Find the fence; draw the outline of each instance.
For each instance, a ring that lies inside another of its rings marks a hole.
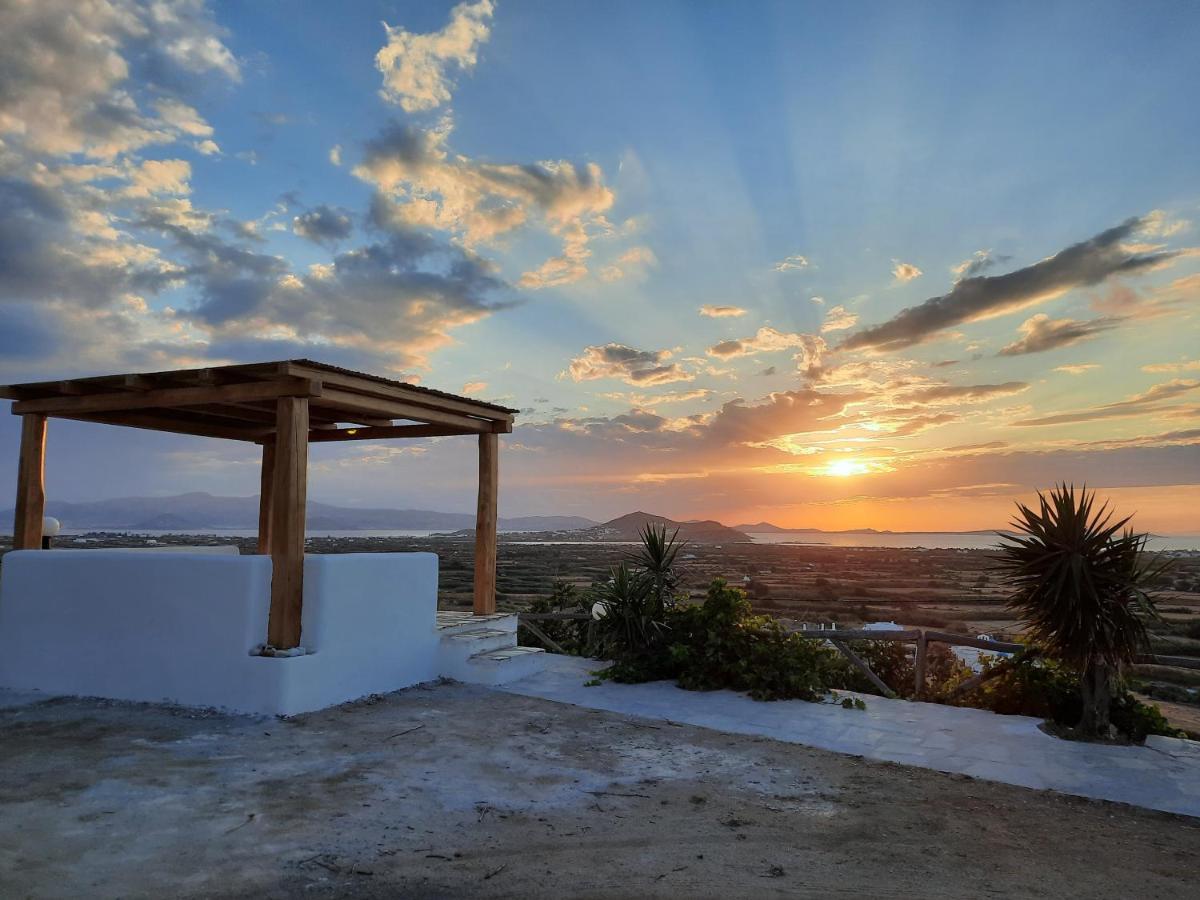
[[[1003,673],[1012,665],[1039,655],[1039,651],[1019,643],[1000,641],[930,629],[815,629],[800,628],[789,630],[794,634],[828,641],[854,665],[885,697],[896,698],[896,694],[848,645],[848,641],[865,640],[916,643],[916,658],[914,668],[914,698],[919,699],[924,695],[927,675],[927,648],[931,641],[953,646],[963,646],[1012,656],[1008,663],[991,668],[988,672],[978,674],[958,685],[951,694],[951,698],[962,696],[991,678]],[[518,617],[519,627],[525,628],[552,650],[561,654],[567,652],[534,623],[540,621],[592,620],[588,613],[522,613]],[[1141,662],[1200,670],[1200,657],[1167,656],[1148,654],[1138,658]]]

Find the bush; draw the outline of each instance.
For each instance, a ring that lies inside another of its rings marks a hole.
[[[698,690],[730,689],[749,693],[753,698],[763,700],[786,699],[820,700],[827,691],[830,678],[837,666],[837,657],[820,643],[786,633],[776,620],[768,616],[754,615],[744,592],[718,579],[712,582],[703,605],[677,610],[670,620],[671,638],[670,653],[679,685],[685,689]]]
[[[985,681],[977,688],[958,701],[957,705],[986,709],[1002,714],[1023,715],[1045,719],[1064,728],[1071,728],[1079,721],[1083,702],[1079,687],[1079,674],[1061,662],[1041,658],[1023,660],[1014,665],[1008,665],[1003,673]],[[1149,733],[1180,737],[1181,732],[1170,725],[1157,707],[1142,703],[1122,684],[1113,693],[1109,708],[1110,723],[1130,741],[1142,742]],[[998,660],[988,660],[983,664],[986,672],[1005,663]]]

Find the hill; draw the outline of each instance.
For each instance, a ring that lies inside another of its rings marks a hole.
[[[637,511],[585,530],[580,534],[595,534],[598,540],[638,540],[641,529],[647,524],[664,525],[670,533],[678,528],[679,539],[697,543],[708,543],[745,542],[751,539],[744,533],[713,520],[678,521],[662,516]]]

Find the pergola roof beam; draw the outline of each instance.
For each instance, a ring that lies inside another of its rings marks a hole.
[[[476,432],[449,426],[420,424],[372,427],[341,429],[329,431],[310,431],[309,438],[310,443],[334,442],[364,440],[406,439],[471,434]]]
[[[276,399],[280,397],[318,397],[321,393],[321,382],[302,378],[288,378],[266,383],[256,382],[213,386],[153,389],[141,392],[117,392],[82,396],[57,397],[16,401],[12,407],[13,414],[81,415],[128,410],[198,406],[242,401]]]

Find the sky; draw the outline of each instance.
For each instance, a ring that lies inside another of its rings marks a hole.
[[[940,530],[1003,527],[1018,501],[1063,480],[1096,488],[1142,529],[1200,533],[1200,55],[1200,7],[1192,4],[494,2],[206,3],[201,0],[0,0],[0,383],[307,357],[478,397],[521,409],[501,454],[501,515],[578,514],[602,520],[637,508],[675,517],[805,527]],[[257,493],[257,447],[52,420],[47,451],[47,496],[72,501],[202,490],[230,496]],[[332,504],[472,510],[476,448],[469,437],[312,447],[309,496]],[[0,491],[14,486],[18,420],[0,416]]]

